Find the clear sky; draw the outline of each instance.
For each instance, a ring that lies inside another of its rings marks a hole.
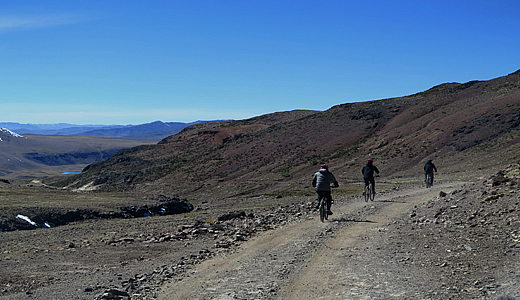
[[[403,96],[426,90],[441,83],[492,79],[520,70],[520,0],[436,0],[316,1],[252,0],[84,0],[1,0],[0,8],[0,121],[25,123],[138,124],[160,120],[166,122],[226,119],[243,119],[272,112],[299,109],[324,110],[338,104]]]

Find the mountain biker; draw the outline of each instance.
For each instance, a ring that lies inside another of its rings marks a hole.
[[[315,173],[312,181],[312,185],[315,189],[318,195],[318,206],[321,200],[321,199],[325,198],[327,202],[327,214],[331,215],[333,214],[330,209],[332,200],[331,193],[331,182],[333,185],[333,187],[338,187],[339,185],[336,179],[332,173],[328,170],[329,166],[325,164],[321,165],[321,166],[319,171]]]
[[[379,175],[379,171],[377,167],[373,165],[373,161],[374,160],[370,159],[366,162],[368,163],[363,167],[361,172],[362,172],[365,183],[365,187],[366,186],[370,183],[372,183],[372,191],[375,196],[375,185],[374,172],[378,173]],[[365,192],[362,193],[365,194]]]
[[[430,174],[432,179],[432,183],[433,183],[434,175],[434,171],[437,172],[437,169],[435,165],[433,164],[432,159],[428,159],[424,167],[425,175],[424,174],[425,181],[425,183],[427,179],[427,175]]]

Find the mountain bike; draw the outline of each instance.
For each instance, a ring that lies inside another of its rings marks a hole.
[[[326,202],[327,197],[323,196],[319,200],[318,208],[321,222],[323,222],[328,219],[328,215],[329,215],[327,207],[327,200]],[[331,206],[334,202],[331,195]],[[331,186],[331,188],[335,188],[338,186]]]
[[[375,196],[375,194],[373,190],[373,186],[371,182],[369,182],[369,184],[364,186],[366,187],[364,189],[365,202],[372,201],[374,200]]]
[[[363,193],[365,197],[365,202],[372,201],[374,201],[375,195],[375,193],[372,182],[369,182],[369,185],[365,184],[364,192]],[[379,174],[375,174],[374,178],[375,177],[379,177]]]
[[[326,197],[321,197],[321,199],[319,205],[319,213],[321,222],[325,222],[323,221],[328,219],[327,207],[326,198]]]
[[[430,188],[433,184],[433,177],[431,173],[428,173],[426,176],[426,188]]]

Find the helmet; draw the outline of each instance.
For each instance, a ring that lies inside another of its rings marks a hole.
[[[373,161],[374,160],[370,159],[366,162],[371,163],[373,163]]]
[[[330,167],[326,164],[322,164],[321,167],[323,169],[327,169]]]

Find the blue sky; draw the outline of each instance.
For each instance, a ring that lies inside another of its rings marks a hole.
[[[126,0],[80,1],[2,0],[0,7],[0,121],[27,123],[140,124],[160,120],[166,122],[225,119],[243,119],[268,113],[298,109],[325,110],[338,104],[403,96],[423,91],[441,83],[486,80],[506,75],[520,69],[520,0],[470,1],[381,0],[377,1],[322,0],[310,1],[200,0],[140,1]]]

